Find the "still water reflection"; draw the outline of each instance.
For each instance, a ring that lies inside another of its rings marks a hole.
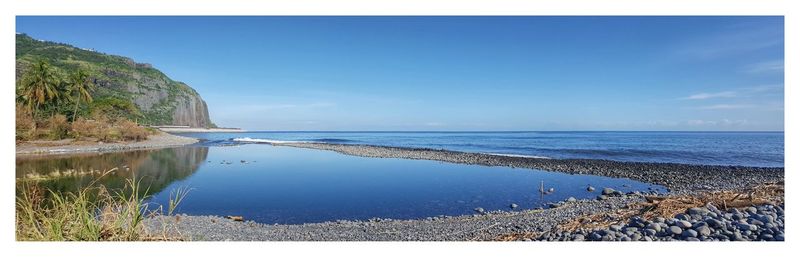
[[[535,170],[444,163],[436,161],[356,157],[325,151],[265,145],[250,144],[224,147],[205,147],[193,146],[168,149],[86,155],[69,157],[47,157],[17,160],[17,181],[33,181],[56,191],[74,191],[96,178],[105,170],[117,168],[116,172],[100,178],[99,183],[114,188],[123,188],[126,179],[135,176],[151,189],[149,202],[166,205],[170,192],[180,187],[192,188],[177,212],[195,215],[240,215],[257,222],[292,224],[347,219],[363,220],[375,217],[401,219],[420,218],[441,215],[459,215],[473,213],[474,208],[480,207],[486,210],[507,210],[512,202],[525,209],[535,208],[570,197],[583,198],[595,198],[600,190],[588,192],[584,189],[590,184],[596,188],[611,187],[626,191],[645,191],[651,188],[664,190],[660,187],[630,180],[583,175],[573,175]],[[554,193],[542,196],[538,191],[541,183],[554,189]]]

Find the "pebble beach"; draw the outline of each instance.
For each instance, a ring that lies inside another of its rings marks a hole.
[[[476,241],[665,241],[679,240],[690,241],[784,241],[782,194],[779,202],[741,208],[726,208],[710,205],[688,208],[679,215],[646,219],[635,216],[614,221],[612,225],[591,229],[563,230],[560,225],[576,220],[626,209],[637,204],[647,203],[651,197],[677,197],[694,195],[705,192],[746,190],[753,186],[766,183],[783,183],[784,168],[677,164],[571,159],[547,159],[460,152],[444,150],[302,142],[272,142],[271,145],[334,151],[344,154],[378,158],[397,158],[429,160],[466,164],[537,169],[575,174],[588,174],[638,180],[666,186],[671,192],[626,192],[604,187],[602,195],[596,199],[577,200],[573,198],[551,204],[549,209],[515,210],[513,205],[506,211],[486,212],[477,207],[473,215],[431,217],[411,220],[376,219],[353,221],[336,221],[295,225],[263,224],[250,221],[237,221],[217,216],[191,216],[183,215],[154,217],[144,222],[149,229],[157,230],[166,227],[171,235],[187,240],[282,241]]]

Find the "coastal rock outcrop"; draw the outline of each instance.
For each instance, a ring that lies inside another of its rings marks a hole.
[[[138,109],[135,118],[139,123],[146,125],[174,125],[196,127],[215,127],[209,117],[207,104],[196,91],[185,83],[173,80],[148,63],[138,63],[130,58],[102,53],[89,49],[84,49],[65,44],[34,39],[24,34],[16,34],[16,74],[18,79],[24,70],[32,63],[39,60],[45,60],[61,72],[70,73],[79,68],[88,71],[98,89],[92,94],[95,99],[113,99],[114,104],[120,102],[133,104]]]

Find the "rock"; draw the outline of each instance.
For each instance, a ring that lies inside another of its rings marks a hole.
[[[705,221],[709,226],[713,228],[718,229],[723,227],[723,223],[721,221],[714,219],[706,219]]]
[[[684,230],[681,234],[682,237],[685,238],[696,237],[698,236],[698,232],[692,229],[686,229],[688,230]]]
[[[651,229],[655,231],[656,232],[660,232],[662,228],[662,227],[661,223],[651,223],[646,226],[647,229]]]
[[[739,230],[744,231],[753,231],[757,230],[757,227],[754,225],[744,223],[740,223],[736,225]]]
[[[676,226],[671,226],[668,228],[668,232],[672,233],[670,234],[678,235],[682,234],[683,230],[680,227]]]
[[[559,203],[550,203],[549,206],[551,208],[556,208],[561,207],[561,204]]]
[[[690,208],[687,212],[688,214],[693,215],[705,215],[709,213],[710,212],[708,209],[699,207],[694,207],[696,208]]]
[[[675,222],[676,226],[677,226],[683,229],[687,229],[692,227],[692,224],[689,222],[685,220],[679,220]]]
[[[509,206],[511,209],[515,209],[519,206],[517,204],[513,203]]]
[[[581,234],[576,234],[572,236],[571,240],[574,241],[583,241],[585,240],[583,235]]]
[[[610,188],[604,188],[602,191],[602,195],[612,195],[615,191],[614,189]]]
[[[485,214],[485,210],[483,208],[479,207],[477,208],[475,208],[474,211],[480,214]]]
[[[591,186],[588,186],[586,190],[589,192],[591,192],[595,191],[595,188]]]
[[[572,197],[570,197],[565,201],[570,202],[575,202],[577,201],[576,198]]]
[[[604,235],[600,235],[600,233],[596,232],[592,232],[589,236],[589,238],[593,241],[598,241],[602,240],[603,236]]]
[[[595,199],[600,200],[606,200],[608,197],[605,195],[600,195]]]
[[[697,233],[701,236],[710,236],[711,234],[711,229],[707,226],[701,226],[696,229]]]
[[[554,188],[549,188],[547,192],[549,193],[553,193],[554,192]]]

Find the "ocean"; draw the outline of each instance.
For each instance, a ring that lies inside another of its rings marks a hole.
[[[532,156],[536,157],[566,159],[570,158],[585,159],[603,159],[634,162],[658,162],[696,164],[771,167],[784,167],[784,132],[778,132],[269,132],[258,132],[228,133],[185,133],[184,135],[208,140],[203,144],[209,146],[235,144],[241,144],[232,139],[254,139],[288,141],[300,141],[406,147],[442,149],[470,152]]]

